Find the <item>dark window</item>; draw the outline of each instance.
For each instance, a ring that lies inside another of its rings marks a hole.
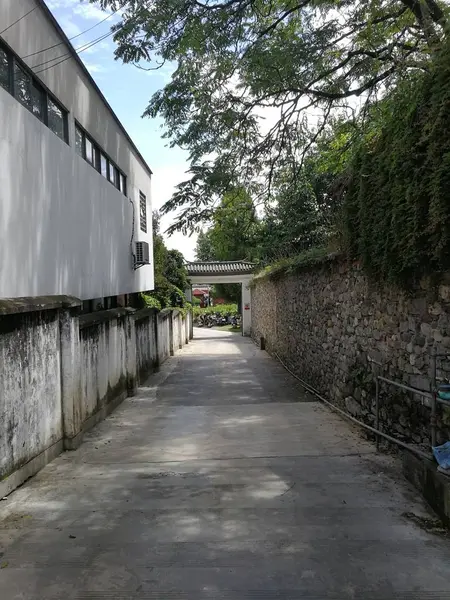
[[[94,148],[92,142],[87,138],[85,138],[85,157],[87,161],[94,165],[95,165],[94,154]]]
[[[84,158],[84,135],[82,131],[77,127],[76,126],[75,133],[75,144],[76,152],[81,156]]]
[[[16,64],[14,79],[15,85],[15,96],[25,107],[41,120],[44,120],[44,107],[45,93],[43,89],[21,66]]]
[[[143,232],[147,232],[147,212],[146,197],[141,191],[140,194],[140,228]]]
[[[68,138],[67,113],[35,77],[32,73],[13,52],[9,50],[6,46],[0,43],[0,85],[8,91],[24,106],[51,129],[60,138],[67,142]]]
[[[48,104],[47,102],[48,112],[48,125],[51,130],[59,137],[63,140],[67,139],[66,115],[64,110],[50,98],[48,98]]]
[[[75,130],[75,144],[77,153],[83,157],[110,182],[126,196],[126,176],[122,174],[118,168],[110,161],[108,157],[95,142],[90,139],[81,126],[76,123]]]
[[[100,171],[102,175],[106,178],[108,178],[108,161],[106,157],[102,154],[100,154],[100,167],[101,167]]]
[[[7,53],[0,47],[0,85],[7,90],[10,91],[10,59]]]
[[[120,190],[120,173],[117,167],[114,166],[113,169],[114,178],[113,176],[113,182],[116,188]]]
[[[93,165],[99,172],[100,170],[100,151],[98,147],[93,143]]]

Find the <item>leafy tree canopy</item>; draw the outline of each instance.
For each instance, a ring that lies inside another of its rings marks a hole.
[[[160,308],[164,308],[185,305],[185,297],[184,293],[188,286],[187,272],[183,255],[178,250],[168,250],[160,231],[160,216],[158,212],[154,210],[153,215],[153,252],[154,266],[155,290],[146,294],[147,298],[151,298],[156,300],[156,304],[151,304]],[[147,305],[151,303],[146,301]]]
[[[439,48],[447,26],[447,6],[440,0],[154,0],[90,0],[106,8],[123,8],[122,22],[115,26],[116,56],[128,63],[138,64],[142,68],[157,68],[167,61],[178,65],[171,81],[151,98],[146,115],[163,117],[166,126],[165,135],[171,142],[189,150],[191,163],[190,179],[182,184],[163,208],[164,212],[179,210],[173,229],[188,231],[212,215],[215,201],[236,185],[244,185],[254,199],[269,199],[275,166],[295,175],[305,155],[336,118],[358,115],[363,119],[370,104],[414,71],[427,69],[433,54]]]

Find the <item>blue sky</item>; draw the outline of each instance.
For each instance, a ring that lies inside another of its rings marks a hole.
[[[141,118],[150,98],[155,91],[162,88],[171,77],[171,67],[165,66],[158,71],[146,72],[130,65],[125,65],[114,59],[114,43],[110,37],[79,54],[83,61],[135,143],[154,172],[152,191],[153,208],[159,208],[171,195],[175,185],[186,178],[185,172],[188,167],[185,153],[180,149],[167,148],[167,141],[162,139],[161,120],[155,119]],[[70,39],[103,20],[107,14],[86,0],[44,0]],[[111,26],[119,17],[113,16],[90,31],[72,41],[75,48],[79,48],[108,32]],[[190,238],[176,234],[166,240],[167,246],[181,250],[187,259],[194,259],[195,236]],[[173,218],[165,218],[163,225],[167,226]]]

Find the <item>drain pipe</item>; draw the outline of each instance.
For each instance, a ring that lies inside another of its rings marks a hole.
[[[306,390],[314,395],[334,411],[363,428],[394,443],[427,460],[432,460],[432,456],[401,441],[355,418],[336,406],[326,399],[314,388],[290,370],[275,352],[274,355],[276,359],[277,359],[287,372],[291,374],[296,379],[297,379]]]

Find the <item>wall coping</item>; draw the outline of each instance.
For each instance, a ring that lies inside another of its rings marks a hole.
[[[78,298],[66,295],[55,295],[51,296],[24,297],[12,298],[0,298],[0,316],[44,311],[48,310],[77,308],[81,307],[82,303]]]
[[[254,287],[262,282],[278,280],[287,277],[294,276],[303,272],[314,270],[319,270],[323,267],[332,263],[338,262],[356,265],[359,261],[352,261],[341,251],[327,252],[321,256],[314,256],[302,258],[301,255],[291,257],[279,263],[276,262],[261,271],[254,276],[250,283],[250,287]]]
[[[127,307],[118,307],[120,308],[111,309],[87,314],[79,316],[79,328],[83,329],[88,327],[105,323],[134,314],[135,313],[135,309]]]
[[[147,307],[140,309],[133,314],[135,321],[143,320],[144,319],[157,314],[159,313],[158,309],[153,307]]]

